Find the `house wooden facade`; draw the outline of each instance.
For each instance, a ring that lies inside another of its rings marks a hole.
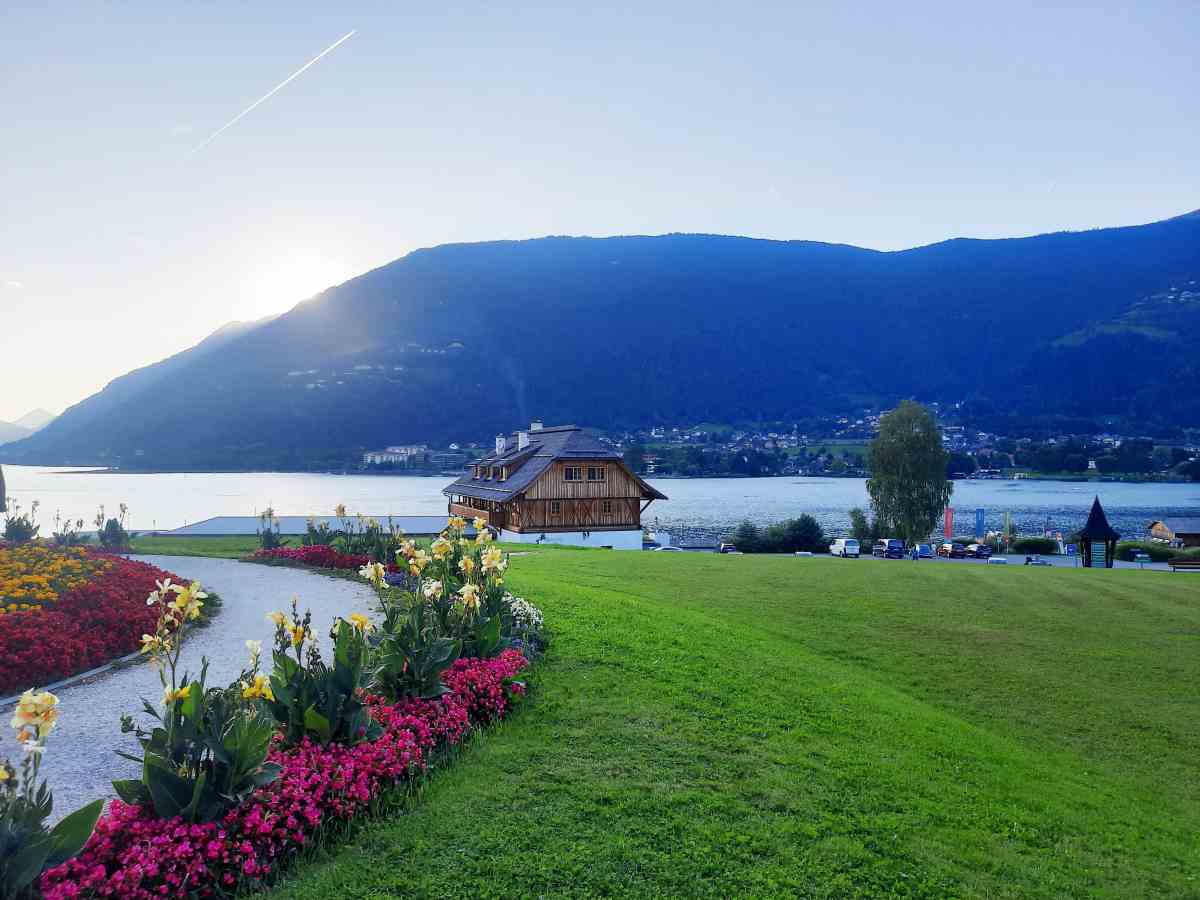
[[[545,428],[535,421],[528,430],[497,438],[494,452],[470,465],[464,475],[444,489],[450,514],[471,518],[481,517],[508,539],[529,540],[528,536],[572,543],[604,543],[607,532],[635,533],[639,548],[643,512],[654,499],[666,497],[630,470],[619,455],[573,425]],[[579,540],[563,540],[568,535],[578,536]],[[621,545],[633,546],[631,537]]]
[[[1157,520],[1151,523],[1148,530],[1151,537],[1160,540],[1166,541],[1174,545],[1186,548],[1200,547],[1200,517],[1179,517],[1166,520]]]

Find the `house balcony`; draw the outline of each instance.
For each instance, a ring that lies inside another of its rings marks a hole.
[[[484,518],[489,526],[496,529],[501,529],[505,527],[507,517],[503,511],[480,509],[464,504],[451,502],[449,506],[449,515],[462,517],[469,522],[475,518],[480,517]]]

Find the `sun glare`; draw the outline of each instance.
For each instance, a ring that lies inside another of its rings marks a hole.
[[[300,302],[331,286],[341,283],[355,274],[345,261],[314,253],[297,252],[273,259],[270,264],[252,273],[248,280],[245,300],[246,318],[255,318],[285,312]]]

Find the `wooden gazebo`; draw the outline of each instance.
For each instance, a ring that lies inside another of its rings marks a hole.
[[[1079,535],[1082,565],[1086,567],[1099,567],[1112,568],[1115,560],[1116,544],[1121,535],[1110,526],[1097,495],[1094,501],[1086,523]]]

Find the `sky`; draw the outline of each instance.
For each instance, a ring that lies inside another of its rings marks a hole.
[[[854,4],[645,2],[571,9],[566,5],[217,3],[5,3],[0,10],[0,420],[12,420],[39,406],[58,413],[121,374],[187,348],[227,322],[278,314],[322,289],[422,247],[451,242],[544,236],[710,232],[899,249],[956,237],[998,237],[1156,221],[1200,207],[1196,148],[1200,146],[1200,14],[1193,0],[1122,5],[863,1]],[[352,29],[356,34],[199,150],[210,135]]]

